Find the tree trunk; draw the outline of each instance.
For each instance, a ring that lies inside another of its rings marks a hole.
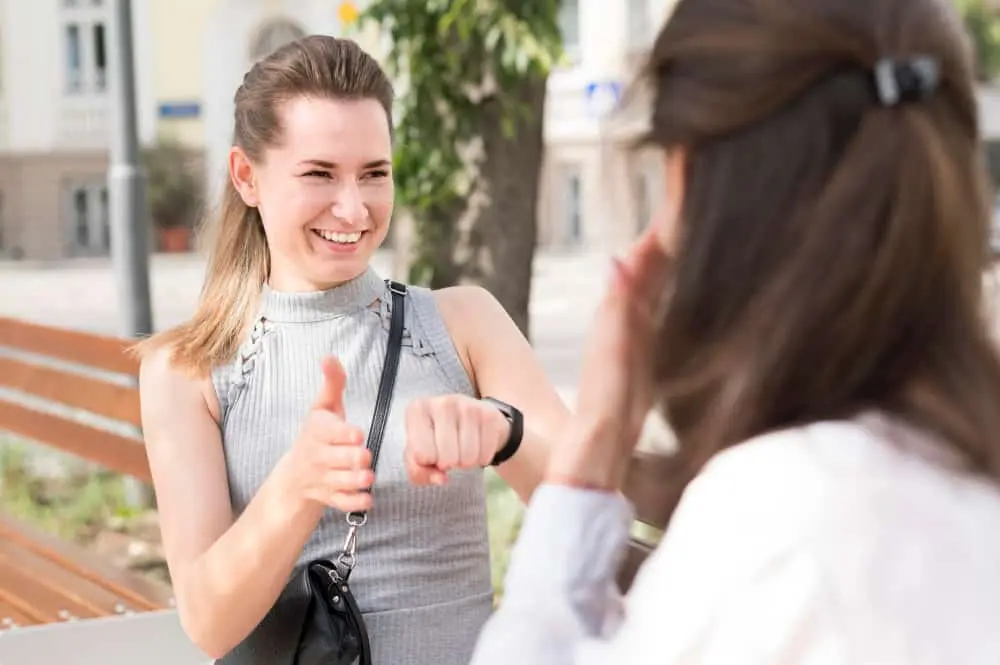
[[[522,80],[515,89],[507,91],[508,99],[512,99],[519,109],[514,136],[504,133],[504,123],[511,123],[510,114],[492,99],[485,100],[482,106],[482,154],[477,189],[485,204],[471,206],[464,236],[466,246],[458,248],[459,256],[472,266],[476,280],[493,294],[505,308],[525,336],[529,337],[529,306],[534,257],[538,233],[537,206],[544,148],[543,127],[546,77],[538,76]]]
[[[543,124],[546,78],[539,76],[523,80],[513,89],[505,90],[505,96],[518,111],[516,118],[511,115],[511,105],[502,106],[494,97],[486,97],[478,107],[480,144],[472,151],[478,155],[470,161],[475,183],[468,199],[454,202],[455,206],[429,211],[416,227],[420,237],[413,240],[419,245],[409,256],[399,256],[397,260],[408,265],[409,280],[427,283],[434,289],[465,283],[481,284],[496,297],[525,336],[529,337],[529,307],[533,262],[537,239],[537,205],[543,154]],[[514,127],[513,136],[504,130]]]

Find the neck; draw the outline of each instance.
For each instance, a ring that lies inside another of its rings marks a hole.
[[[326,285],[278,280],[269,280],[262,291],[261,314],[272,321],[301,322],[315,321],[333,318],[368,307],[382,295],[385,287],[382,279],[370,265],[362,273],[347,281],[332,285]]]

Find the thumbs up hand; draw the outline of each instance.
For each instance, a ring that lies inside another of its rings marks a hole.
[[[372,496],[366,491],[374,482],[374,475],[370,467],[370,452],[364,447],[364,431],[345,421],[343,398],[346,376],[340,363],[335,358],[325,358],[322,364],[323,382],[313,406],[306,417],[299,435],[287,457],[295,491],[304,499],[346,512],[369,510]]]

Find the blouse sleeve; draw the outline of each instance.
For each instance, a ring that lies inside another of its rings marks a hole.
[[[800,474],[797,482],[775,484],[759,473],[747,480],[748,469],[731,464],[707,470],[689,487],[664,540],[639,573],[625,602],[616,596],[614,579],[628,535],[631,510],[619,495],[548,485],[536,490],[511,560],[503,603],[481,633],[472,665],[591,665],[617,663],[632,665],[775,665],[843,662],[838,634],[828,623],[821,566],[800,547],[817,488],[808,486],[810,474]]]

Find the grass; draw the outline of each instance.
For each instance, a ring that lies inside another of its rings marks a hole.
[[[119,475],[99,470],[66,474],[66,477],[48,478],[33,473],[28,462],[29,453],[23,447],[9,443],[0,443],[0,510],[15,518],[34,525],[61,538],[76,542],[88,542],[97,531],[112,520],[131,517],[134,511],[127,504],[123,480]]]
[[[503,595],[503,583],[509,561],[510,549],[517,537],[523,516],[523,506],[520,499],[502,480],[493,470],[487,470],[486,477],[487,506],[489,521],[489,533],[491,556],[492,579],[495,596],[498,600]]]

